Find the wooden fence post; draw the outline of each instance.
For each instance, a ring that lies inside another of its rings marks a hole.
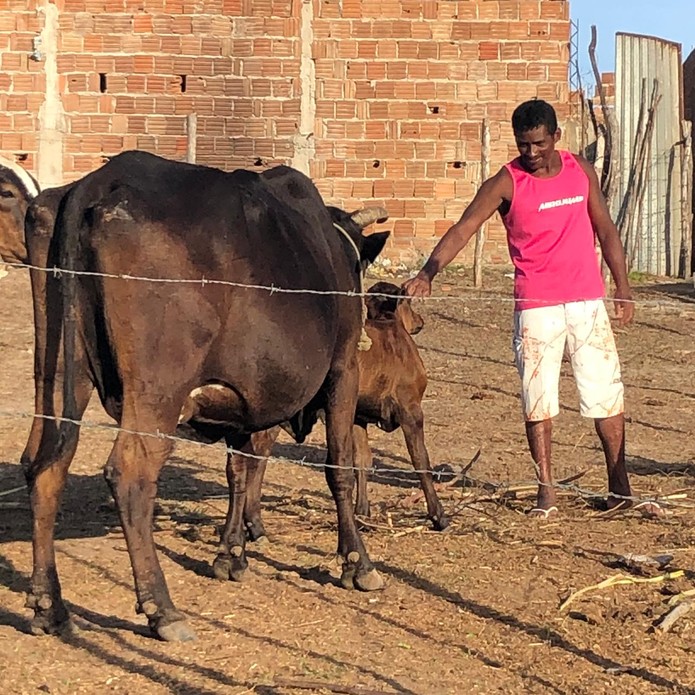
[[[478,287],[482,286],[482,278],[483,252],[487,226],[487,222],[480,227],[476,234],[475,252],[474,261],[474,286]],[[486,181],[489,176],[490,154],[490,135],[489,122],[486,117],[482,123],[482,144],[481,167],[481,177],[480,181],[481,185]]]
[[[689,278],[691,274],[692,234],[693,230],[692,203],[693,164],[692,159],[692,124],[689,120],[682,121],[683,147],[681,183],[682,224],[681,241],[681,251],[679,265],[679,277]]]
[[[189,163],[196,163],[197,128],[197,114],[193,113],[187,116],[186,124],[187,144],[187,148],[186,161]]]

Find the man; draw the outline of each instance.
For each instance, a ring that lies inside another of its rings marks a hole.
[[[615,283],[615,310],[620,326],[630,323],[634,313],[622,244],[603,197],[595,171],[584,158],[554,148],[561,134],[553,106],[539,99],[521,103],[512,114],[512,127],[520,155],[484,183],[461,217],[440,240],[420,272],[402,286],[411,297],[429,296],[433,278],[455,258],[485,221],[498,210],[507,231],[508,246],[515,269],[514,352],[522,384],[521,393],[529,449],[536,464],[539,483],[536,506],[528,514],[546,519],[558,513],[551,469],[552,418],[559,413],[558,385],[562,358],[567,343],[579,394],[581,415],[592,418],[606,457],[609,493],[607,509],[631,506],[631,491],[624,459],[625,444],[623,390],[619,360],[608,316],[602,299],[606,295],[594,246],[595,234]],[[648,517],[664,513],[656,503],[646,502],[636,506]]]

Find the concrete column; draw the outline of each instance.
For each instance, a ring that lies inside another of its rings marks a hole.
[[[41,33],[41,43],[46,81],[44,102],[39,111],[39,136],[37,162],[37,177],[42,188],[58,186],[63,185],[63,140],[66,129],[64,110],[61,99],[57,61],[59,29],[59,12],[55,3],[50,0],[39,0],[38,12],[44,14],[44,27]]]
[[[315,66],[312,54],[314,6],[314,0],[296,0],[299,4],[300,34],[300,119],[298,131],[294,137],[294,153],[291,162],[292,166],[305,174],[310,176],[310,165],[315,155],[315,144],[314,131],[316,111],[316,87]]]

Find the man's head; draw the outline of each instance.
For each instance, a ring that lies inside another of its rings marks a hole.
[[[558,127],[556,114],[552,106],[543,100],[535,99],[523,103],[517,106],[512,116],[512,126],[523,167],[532,172],[548,166],[556,145],[562,133]]]

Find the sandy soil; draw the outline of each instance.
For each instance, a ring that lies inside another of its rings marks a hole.
[[[695,693],[694,618],[686,615],[664,636],[653,625],[668,609],[668,598],[692,587],[695,568],[693,495],[695,410],[695,294],[688,284],[650,283],[640,287],[637,320],[633,327],[617,333],[628,399],[628,459],[636,494],[674,495],[667,519],[649,522],[633,512],[607,518],[596,499],[605,489],[604,464],[591,423],[580,419],[569,365],[564,366],[561,387],[563,411],[556,421],[554,447],[557,478],[585,473],[575,484],[588,494],[564,491],[558,518],[544,523],[525,516],[533,501],[533,472],[524,439],[511,351],[511,304],[490,298],[509,295],[511,282],[502,272],[488,271],[484,292],[472,290],[467,276],[450,275],[437,284],[435,293],[465,297],[420,305],[427,324],[417,339],[431,379],[424,404],[428,445],[433,462],[441,471],[460,471],[481,450],[465,481],[439,488],[454,523],[445,534],[430,532],[400,433],[371,432],[376,468],[369,481],[373,512],[364,540],[387,585],[378,595],[348,592],[337,583],[335,511],[320,466],[324,453],[320,428],[302,448],[281,439],[265,480],[264,507],[270,543],[250,549],[249,579],[241,584],[217,582],[209,568],[226,505],[223,451],[190,443],[180,444],[162,477],[155,539],[175,602],[189,614],[200,640],[184,645],[163,644],[148,636],[143,617],[135,615],[131,573],[123,537],[101,472],[114,434],[86,426],[71,473],[58,526],[57,553],[64,595],[81,630],[71,638],[30,636],[24,602],[31,565],[31,524],[27,497],[23,483],[18,461],[27,436],[33,404],[32,363],[33,334],[28,275],[18,270],[0,281],[0,687],[4,693],[250,693],[287,695],[311,692],[396,693]],[[664,568],[623,568],[620,558],[629,554],[673,556],[665,570],[684,570],[682,578],[662,580]],[[592,590],[559,609],[572,592],[618,574],[655,581]],[[109,422],[97,403],[85,415],[93,423]],[[303,458],[314,467],[288,462]]]

